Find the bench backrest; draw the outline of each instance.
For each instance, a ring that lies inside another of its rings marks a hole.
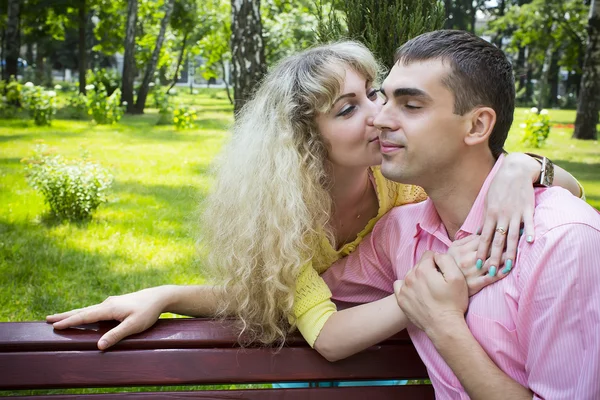
[[[152,329],[124,340],[109,351],[101,352],[97,350],[96,344],[101,335],[115,325],[111,322],[88,325],[80,329],[54,330],[51,325],[41,322],[0,323],[0,390],[103,387],[128,387],[143,386],[264,383],[298,381],[346,381],[400,379],[427,379],[426,370],[406,333],[397,335],[348,359],[333,363],[328,362],[309,346],[299,335],[293,336],[283,348],[277,351],[272,348],[240,348],[237,344],[236,336],[230,324],[201,319],[159,320]],[[326,389],[322,388],[267,390],[250,390],[219,393],[218,398],[303,398],[319,399],[388,398],[434,398],[431,385],[410,385],[408,386],[341,388]],[[210,398],[212,392],[197,391],[195,397]],[[139,393],[140,398],[150,398],[150,393]],[[116,394],[109,394],[98,398],[112,398]],[[134,394],[127,394],[128,398],[136,398]]]

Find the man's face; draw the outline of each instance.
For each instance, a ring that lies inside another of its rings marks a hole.
[[[452,165],[466,148],[464,137],[470,128],[469,113],[462,116],[454,114],[454,95],[444,84],[442,80],[450,74],[450,66],[438,59],[422,62],[415,62],[408,65],[396,64],[392,69],[382,85],[382,91],[387,100],[382,110],[376,117],[374,123],[381,130],[380,139],[380,148],[383,156],[382,171],[387,178],[404,183],[425,186],[451,170]]]

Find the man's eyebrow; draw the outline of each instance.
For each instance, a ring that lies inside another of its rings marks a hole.
[[[420,89],[416,88],[398,88],[393,91],[393,97],[401,97],[406,96],[422,98],[426,100],[430,100],[431,98],[427,93]],[[385,92],[385,90],[382,86],[379,91],[386,97],[388,97]]]

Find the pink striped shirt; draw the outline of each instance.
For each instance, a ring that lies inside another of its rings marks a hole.
[[[536,239],[532,245],[520,239],[514,270],[504,279],[485,288],[470,299],[466,321],[473,335],[498,367],[512,378],[535,393],[534,399],[600,399],[600,215],[592,208],[562,188],[536,189],[535,227]],[[333,292],[333,300],[344,304],[357,304],[374,301],[393,293],[393,281],[403,278],[427,250],[446,253],[451,242],[432,202],[428,200],[422,203],[396,207],[379,221],[370,236],[365,237],[357,251],[335,263],[322,275]],[[427,368],[438,399],[469,399],[456,376],[438,353],[425,333],[410,324],[407,330]],[[485,197],[492,179],[502,162],[501,157],[487,178],[469,214],[457,234],[456,239],[475,233],[484,221]]]

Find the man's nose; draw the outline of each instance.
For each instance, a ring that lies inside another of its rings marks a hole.
[[[391,124],[387,109],[388,108],[384,106],[377,115],[376,114],[373,120],[373,125],[380,129],[381,130],[387,129],[391,129]]]

